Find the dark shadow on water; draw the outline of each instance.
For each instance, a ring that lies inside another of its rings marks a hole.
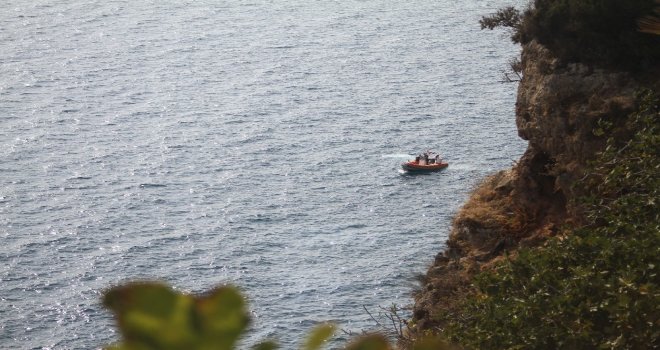
[[[408,178],[416,177],[421,176],[427,176],[436,175],[440,174],[444,172],[444,169],[439,171],[419,172],[411,172],[403,170],[398,171],[400,176]]]

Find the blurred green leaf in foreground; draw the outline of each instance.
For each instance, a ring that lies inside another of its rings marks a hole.
[[[120,350],[165,349],[210,349],[227,350],[234,349],[237,341],[249,322],[244,300],[234,287],[219,287],[206,294],[197,297],[176,292],[164,284],[156,283],[139,282],[116,287],[108,291],[104,297],[103,304],[115,313],[123,339],[122,343],[111,348]]]
[[[187,295],[175,291],[167,285],[157,282],[135,282],[112,288],[105,293],[102,303],[115,314],[122,338],[120,343],[107,347],[108,350],[229,350],[236,349],[236,344],[247,328],[249,319],[244,298],[234,287],[226,286],[216,288],[200,296]],[[336,332],[336,326],[329,324],[322,324],[314,329],[303,343],[302,350],[320,350]],[[393,348],[384,336],[373,334],[360,337],[347,344],[346,350],[389,350]],[[415,346],[413,350],[435,350],[448,349],[442,343],[427,339]],[[256,350],[272,350],[278,347],[273,341],[263,341],[252,348]]]

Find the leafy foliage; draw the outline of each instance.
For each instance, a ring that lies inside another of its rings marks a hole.
[[[235,349],[237,342],[246,330],[249,321],[244,299],[236,289],[228,286],[216,288],[201,296],[195,296],[179,293],[164,284],[152,282],[136,282],[113,288],[106,292],[103,301],[105,306],[114,311],[122,337],[122,342],[106,348],[113,350],[226,350]],[[359,337],[347,345],[346,350],[391,350],[392,346],[384,335],[372,334]],[[335,334],[336,326],[329,324],[321,324],[312,331],[302,346],[302,350],[319,350]],[[428,338],[414,346],[413,350],[437,350],[448,349],[445,344],[436,339]],[[278,347],[274,341],[265,341],[255,345],[254,350],[273,350]]]
[[[123,335],[123,343],[112,348],[119,350],[148,349],[213,349],[226,350],[233,349],[239,337],[247,326],[248,320],[243,299],[235,289],[230,287],[217,288],[206,295],[195,297],[178,293],[164,285],[156,283],[134,283],[112,289],[105,294],[104,305],[109,308],[116,314],[120,329]]]
[[[309,336],[305,344],[304,349],[307,350],[311,350],[318,349],[334,334],[336,330],[336,326],[329,324],[325,324],[327,325],[322,325],[313,330]]]
[[[613,348],[630,349],[647,348],[660,345],[660,270],[660,211],[657,204],[660,199],[660,117],[658,97],[648,91],[640,96],[640,108],[627,119],[627,128],[635,134],[626,143],[611,137],[606,149],[593,165],[589,176],[577,186],[587,186],[589,194],[579,202],[586,210],[589,225],[571,230],[540,248],[520,251],[518,257],[501,264],[493,271],[479,275],[475,284],[480,293],[465,304],[461,315],[453,317],[443,335],[469,348],[482,349],[553,349],[557,348],[580,349]]]
[[[488,29],[492,30],[497,27],[502,27],[515,29],[512,38],[513,42],[520,42],[519,38],[517,37],[523,17],[521,12],[512,6],[508,6],[499,10],[495,13],[491,15],[482,17],[480,21],[481,29]]]
[[[654,28],[650,25],[658,18],[653,16],[654,9],[657,5],[654,0],[534,0],[530,7],[522,13],[511,7],[505,8],[490,16],[486,16],[480,21],[482,28],[492,29],[498,26],[513,28],[512,40],[517,43],[527,43],[535,39],[550,49],[556,56],[564,61],[571,62],[575,61],[634,71],[653,67],[660,59],[660,37],[648,33]]]

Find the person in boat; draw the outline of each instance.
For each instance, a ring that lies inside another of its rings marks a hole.
[[[415,164],[419,164],[420,159],[420,155],[417,155],[415,158]]]
[[[429,163],[429,157],[428,153],[425,152],[424,155],[424,163],[427,164]]]
[[[439,154],[438,153],[435,157],[435,163],[440,163],[442,161]]]

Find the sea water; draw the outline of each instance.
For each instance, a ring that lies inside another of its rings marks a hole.
[[[453,215],[482,176],[507,167],[524,152],[525,143],[517,137],[514,118],[516,83],[501,83],[508,61],[519,52],[504,32],[480,31],[478,19],[502,6],[522,3],[491,0],[439,1],[188,1],[8,0],[0,5],[0,332],[0,349],[96,349],[119,339],[111,314],[99,304],[104,289],[130,280],[162,280],[185,292],[200,292],[225,283],[237,285],[249,299],[253,330],[243,345],[265,338],[276,338],[285,349],[293,347],[317,322],[333,321],[342,329],[337,338],[377,327],[365,309],[377,315],[380,307],[411,305],[416,275],[423,273],[445,242]],[[429,148],[440,152],[451,166],[441,173],[413,176],[401,172],[400,163]]]

